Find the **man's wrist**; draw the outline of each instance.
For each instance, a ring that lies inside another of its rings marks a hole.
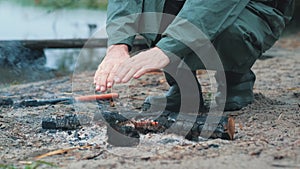
[[[164,50],[157,46],[155,47],[153,47],[159,50],[168,58],[169,62],[169,64],[179,63],[181,60],[181,58],[180,58],[174,54],[168,51]]]
[[[117,44],[109,46],[107,50],[108,50],[108,52],[112,50],[120,50],[124,51],[129,52],[129,49],[127,44]]]

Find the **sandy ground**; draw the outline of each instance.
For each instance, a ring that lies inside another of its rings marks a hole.
[[[28,163],[36,161],[35,157],[52,151],[81,146],[81,147],[61,154],[46,157],[39,160],[50,163],[62,168],[213,168],[217,169],[246,168],[300,168],[300,44],[300,36],[282,39],[276,44],[275,48],[268,53],[269,58],[264,60],[258,60],[253,69],[257,76],[255,87],[255,99],[254,103],[239,111],[225,113],[235,116],[236,122],[236,133],[233,141],[217,139],[213,140],[202,140],[198,142],[192,142],[173,134],[153,134],[141,135],[140,144],[136,147],[125,148],[112,146],[107,143],[106,128],[103,122],[93,119],[84,123],[80,129],[68,131],[42,129],[41,122],[44,117],[55,116],[70,114],[86,115],[92,119],[99,110],[95,103],[84,104],[78,103],[71,105],[57,105],[25,108],[9,107],[0,107],[0,164],[11,165],[22,169]],[[74,76],[64,77],[33,83],[3,87],[0,91],[2,97],[11,98],[15,101],[33,98],[39,99],[65,97],[94,93],[92,83],[93,72],[74,73]],[[138,112],[143,99],[148,95],[162,95],[168,87],[161,73],[148,74],[141,79],[133,81],[129,84],[117,86],[112,90],[120,93],[121,98],[114,101],[118,110],[130,110]],[[209,98],[214,90],[209,86],[215,86],[214,82],[209,80],[207,73],[199,72],[198,76],[202,84],[205,97]],[[41,168],[53,168],[48,165],[42,165]]]

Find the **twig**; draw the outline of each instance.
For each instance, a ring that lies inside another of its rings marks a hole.
[[[281,118],[283,114],[284,113],[281,113],[278,118],[277,120],[278,122]]]
[[[45,154],[35,157],[36,160],[51,156],[62,154],[75,150],[77,150],[83,148],[89,148],[92,146],[83,146],[81,147],[75,147],[64,149],[57,150],[49,152]]]
[[[103,150],[98,153],[93,155],[87,156],[81,159],[84,160],[91,160],[96,158],[103,154],[105,151],[106,150]]]
[[[286,168],[296,168],[300,167],[300,165],[294,164],[279,164],[273,163],[272,165],[273,167]]]

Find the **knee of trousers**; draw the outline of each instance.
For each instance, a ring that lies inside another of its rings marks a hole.
[[[235,22],[231,25],[218,36],[213,42],[213,44],[218,53],[221,60],[223,64],[225,71],[232,71],[240,73],[248,72],[256,60],[261,56],[263,52],[269,49],[275,42],[279,38],[277,34],[277,30],[273,26],[279,24],[271,24],[269,21],[265,20],[260,16],[248,9],[245,9],[240,15]],[[268,13],[269,17],[273,17],[275,21],[280,17],[270,12]]]
[[[224,71],[230,71],[240,73],[244,73],[248,72],[253,65],[256,60],[262,55],[262,49],[261,47],[262,41],[261,37],[260,37],[253,32],[247,28],[247,25],[242,25],[235,23],[229,27],[222,33],[216,39],[213,43],[218,53],[224,68]]]
[[[247,73],[253,65],[256,60],[261,56],[263,52],[263,48],[265,37],[265,33],[269,28],[264,22],[262,25],[262,20],[253,14],[246,13],[241,16],[231,25],[217,36],[212,42],[213,45],[223,65],[224,71],[230,71],[238,73]],[[192,67],[197,67],[201,69],[203,67],[203,63],[197,63],[194,59],[192,63],[190,60],[191,65],[195,65]],[[217,70],[219,68],[214,68]]]

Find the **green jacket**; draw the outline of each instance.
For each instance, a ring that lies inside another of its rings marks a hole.
[[[185,26],[187,22],[191,23],[203,32],[203,39],[207,38],[208,40],[212,41],[224,30],[234,22],[242,11],[246,8],[250,8],[267,20],[278,38],[279,37],[287,21],[291,19],[292,14],[293,0],[200,0],[186,0],[185,4],[177,16],[182,19],[175,19],[163,33],[163,37],[156,45],[165,51],[169,51],[183,58],[192,51],[181,42],[192,43],[202,37],[196,36],[194,31],[186,31]],[[132,46],[136,34],[143,32],[143,36],[147,39],[150,45],[156,39],[156,35],[154,32],[158,31],[161,17],[154,15],[154,12],[162,13],[165,1],[166,0],[109,0],[107,16],[108,45],[117,44],[125,44]],[[255,4],[258,3],[263,3],[280,8],[280,12],[272,10],[266,10]],[[137,14],[150,12],[152,15],[140,17],[142,16]],[[128,15],[130,17],[121,18]],[[275,13],[270,13],[272,11]]]

